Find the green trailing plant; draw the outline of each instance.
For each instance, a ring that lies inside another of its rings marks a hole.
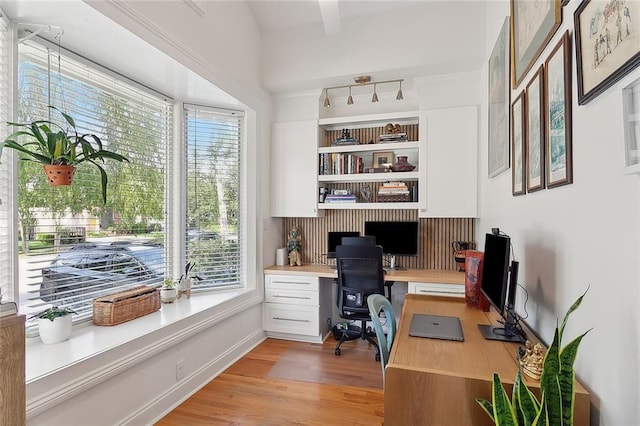
[[[39,313],[34,315],[32,318],[44,319],[48,319],[53,322],[55,318],[62,317],[76,313],[75,311],[69,308],[63,307],[62,308],[55,306],[53,306]]]
[[[512,394],[510,399],[498,374],[494,372],[492,388],[493,403],[479,397],[476,400],[497,426],[521,425],[530,426],[568,426],[573,425],[573,415],[575,395],[575,374],[573,366],[577,355],[578,348],[583,338],[590,330],[577,337],[561,349],[563,333],[569,316],[580,306],[586,292],[574,302],[565,315],[561,325],[556,327],[553,341],[545,355],[540,383],[540,401],[529,389],[523,379],[521,366],[514,381]]]
[[[104,163],[106,158],[120,162],[130,162],[125,156],[103,148],[103,144],[100,138],[94,134],[80,134],[72,117],[52,106],[48,107],[60,113],[70,127],[66,129],[51,120],[36,120],[29,123],[16,123],[10,122],[6,124],[22,129],[13,133],[0,143],[0,156],[3,148],[13,149],[23,154],[22,160],[32,161],[46,165],[63,165],[76,166],[86,162],[94,165],[100,171],[101,177],[103,202],[106,203],[107,195],[107,184],[108,178],[105,170],[98,162]]]

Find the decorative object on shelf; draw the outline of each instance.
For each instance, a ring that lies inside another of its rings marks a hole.
[[[526,87],[525,96],[526,113],[525,127],[527,130],[527,136],[525,140],[526,176],[526,189],[528,193],[544,189],[545,183],[544,160],[544,147],[545,143],[544,138],[543,93],[543,66],[541,65],[532,78]]]
[[[289,234],[286,247],[288,252],[289,264],[291,266],[301,266],[301,255],[302,241],[296,226],[295,226],[290,230]]]
[[[488,175],[491,179],[509,168],[509,116],[510,94],[509,49],[508,17],[505,19],[489,59],[488,118],[489,127],[488,134]]]
[[[511,0],[511,32],[512,36],[511,47],[513,62],[512,66],[513,72],[513,83],[514,89],[518,86],[543,50],[561,23],[561,0],[540,0],[536,1],[524,0]]]
[[[364,183],[361,187],[360,196],[361,194],[362,201],[366,203],[371,202],[371,195],[372,197],[371,189],[370,185],[368,183]]]
[[[195,277],[191,275],[195,266],[195,262],[187,262],[185,266],[185,270],[184,274],[180,277],[178,281],[177,294],[177,299],[180,299],[183,294],[188,298],[190,298],[192,281]]]
[[[103,162],[107,159],[123,162],[130,162],[127,158],[112,151],[104,150],[102,140],[96,134],[80,134],[72,117],[53,106],[49,106],[50,110],[55,110],[61,114],[71,128],[65,129],[56,123],[49,120],[37,120],[30,123],[18,123],[8,122],[8,125],[23,128],[13,133],[0,143],[0,155],[3,148],[10,148],[27,155],[22,159],[43,163],[49,182],[52,186],[71,185],[76,166],[84,162],[91,163],[99,169],[101,175],[103,203],[106,203],[107,195],[107,173],[98,161]]]
[[[467,250],[465,254],[465,262],[464,266],[465,276],[465,301],[467,306],[487,312],[490,308],[490,303],[487,298],[481,290],[481,284],[483,268],[484,253],[476,250]]]
[[[408,163],[407,158],[409,157],[405,156],[397,156],[397,161],[389,168],[394,172],[408,172],[414,170],[416,166],[412,165],[413,164]]]
[[[459,271],[464,272],[465,270],[465,263],[467,250],[473,249],[473,243],[464,241],[453,241],[452,244],[453,253],[455,262]]]
[[[68,340],[72,330],[72,314],[77,313],[69,308],[53,306],[33,316],[32,318],[38,318],[38,326],[40,338],[44,344],[54,344]]]
[[[93,307],[93,324],[101,326],[111,326],[126,322],[151,313],[160,309],[160,292],[158,288],[143,285],[136,287],[93,299],[92,303]]]
[[[160,297],[162,303],[172,303],[176,300],[177,296],[177,291],[174,282],[169,278],[165,278],[163,286],[160,291]]]
[[[634,1],[616,2],[593,1],[585,0],[579,5],[574,14],[575,26],[578,91],[578,105],[584,105],[594,99],[609,88],[623,77],[635,69],[640,63],[640,39],[637,35],[638,28],[636,24],[632,25],[632,18],[637,19],[640,14],[640,4]]]
[[[374,152],[372,156],[372,167],[383,167],[389,169],[394,162],[394,156],[393,152],[389,151],[390,152],[385,152],[379,151],[381,152]]]
[[[384,167],[367,167],[365,168],[364,169],[364,173],[381,173],[388,172],[391,170]]]
[[[385,134],[389,134],[387,135],[400,133],[402,132],[400,124],[396,124],[388,123],[385,127]]]
[[[355,84],[336,86],[324,88],[325,95],[323,103],[324,107],[330,107],[330,100],[328,96],[328,90],[344,89],[348,89],[347,105],[351,105],[354,103],[352,95],[352,88],[363,86],[373,85],[374,89],[371,102],[375,103],[379,101],[377,91],[376,89],[378,84],[399,83],[399,89],[396,96],[396,100],[403,100],[402,83],[404,79],[387,80],[375,82],[371,80],[371,76],[358,76],[354,78]]]
[[[400,124],[395,124],[389,123],[385,126],[384,131],[386,133],[379,135],[379,142],[385,143],[400,142],[404,142],[408,141],[408,137],[406,132],[402,132],[402,128],[401,128]]]
[[[525,194],[525,147],[524,140],[525,130],[524,126],[525,120],[524,95],[523,90],[516,98],[511,107],[511,113],[512,123],[511,127],[512,141],[511,153],[512,159],[512,195],[516,196]]]
[[[534,380],[539,381],[542,374],[543,362],[545,353],[543,346],[539,343],[533,344],[528,339],[525,343],[525,348],[520,355],[519,363],[524,374]]]
[[[493,374],[493,403],[481,398],[475,399],[496,425],[507,424],[524,424],[525,419],[536,419],[542,412],[548,421],[542,424],[573,424],[575,391],[575,374],[573,366],[580,343],[589,330],[571,341],[566,347],[561,348],[563,334],[569,315],[579,307],[586,293],[578,298],[566,313],[561,325],[556,327],[552,344],[544,355],[540,380],[540,400],[530,391],[522,377],[523,369],[520,363],[513,385],[513,402],[505,390],[498,373]],[[517,357],[521,357],[522,349],[519,348]]]
[[[545,107],[545,156],[546,184],[548,188],[569,184],[573,182],[572,165],[572,116],[571,109],[572,101],[571,62],[571,39],[568,29],[545,62],[545,92],[543,96]]]
[[[334,140],[331,145],[334,146],[352,145],[356,145],[360,143],[359,142],[356,138],[352,137],[349,130],[347,129],[342,129],[340,138]]]

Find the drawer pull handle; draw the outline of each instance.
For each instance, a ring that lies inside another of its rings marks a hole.
[[[307,323],[311,322],[310,320],[306,320],[294,319],[277,317],[273,317],[274,320],[279,320],[296,322],[300,322]]]
[[[274,298],[280,298],[297,299],[306,300],[310,300],[311,298],[307,296],[293,296],[273,295]]]
[[[438,294],[453,294],[458,295],[463,294],[462,292],[454,291],[438,291],[421,289],[418,291],[421,293],[426,293],[435,295]]]
[[[312,283],[307,282],[295,281],[272,281],[272,283],[277,284],[296,284],[305,285],[309,285]]]

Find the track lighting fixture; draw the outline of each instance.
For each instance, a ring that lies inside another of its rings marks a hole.
[[[373,93],[371,102],[378,102],[379,98],[377,92],[377,84],[395,83],[399,83],[399,89],[396,96],[396,100],[403,100],[402,83],[404,79],[389,80],[374,82],[371,81],[371,76],[358,76],[354,78],[355,84],[330,87],[323,89],[325,93],[324,103],[324,107],[330,107],[330,101],[328,95],[328,90],[341,89],[348,88],[349,92],[348,91],[347,105],[351,105],[355,103],[352,94],[352,88],[355,87],[373,85]]]

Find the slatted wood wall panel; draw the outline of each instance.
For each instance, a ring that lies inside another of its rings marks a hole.
[[[355,138],[362,144],[367,144],[371,141],[378,144],[379,136],[386,133],[384,127],[371,127],[369,128],[348,128],[351,137]],[[408,141],[419,141],[418,124],[408,124],[406,125],[401,125],[401,132],[407,132]],[[342,130],[330,130],[325,133],[325,137],[324,146],[329,147],[334,140],[341,138]]]
[[[441,269],[456,270],[452,246],[453,241],[463,241],[474,242],[476,221],[472,218],[454,218],[418,219],[417,211],[413,210],[327,210],[324,218],[284,218],[283,223],[283,236],[282,247],[286,246],[286,239],[291,228],[296,225],[302,238],[302,263],[327,263],[326,257],[327,247],[327,232],[332,231],[359,231],[362,235],[365,221],[420,221],[420,230],[419,253],[418,257],[402,256],[397,256],[397,263],[404,267],[426,269]]]

